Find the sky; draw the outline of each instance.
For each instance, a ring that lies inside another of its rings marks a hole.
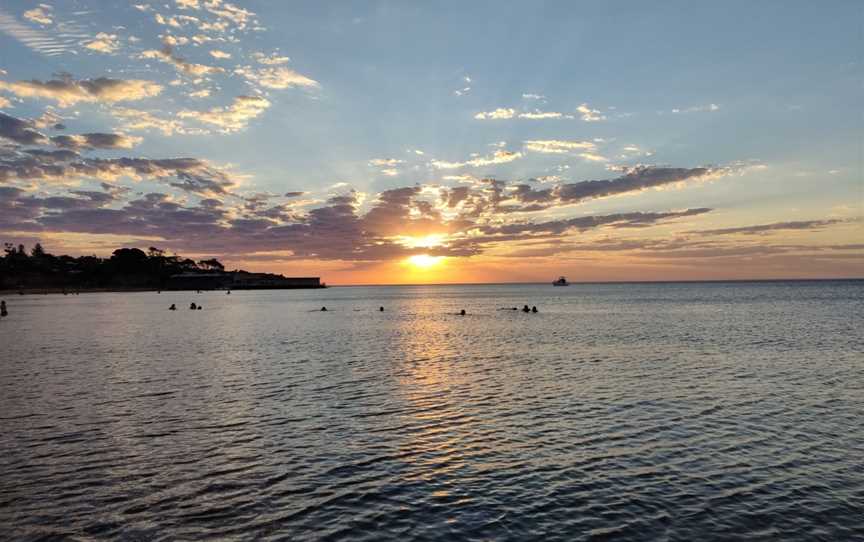
[[[156,247],[198,259],[217,257],[228,267],[321,278],[330,284],[366,284],[551,281],[564,274],[571,281],[683,280],[864,277],[864,108],[862,67],[864,4],[858,1],[667,2],[291,1],[166,0],[155,2],[5,0],[0,6],[0,242],[41,244],[51,253],[108,255],[119,246]]]

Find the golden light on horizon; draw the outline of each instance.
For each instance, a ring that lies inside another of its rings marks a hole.
[[[408,257],[406,261],[411,265],[419,268],[428,269],[441,263],[445,258],[441,256],[431,256],[427,254],[419,254]]]
[[[443,245],[446,237],[444,234],[430,234],[422,237],[410,237],[406,236],[399,239],[399,242],[405,246],[411,248],[431,248]]]

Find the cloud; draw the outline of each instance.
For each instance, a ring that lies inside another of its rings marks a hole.
[[[157,130],[167,136],[175,133],[188,134],[202,134],[207,132],[203,130],[197,130],[188,128],[183,122],[175,119],[165,119],[158,117],[147,111],[130,108],[115,107],[111,109],[111,115],[120,120],[124,123],[123,129],[128,131]]]
[[[749,235],[760,234],[776,231],[803,230],[820,230],[826,227],[847,221],[839,219],[830,219],[828,220],[790,221],[730,228],[701,230],[695,230],[687,233],[703,235],[718,235],[741,234]]]
[[[491,155],[484,157],[477,157],[464,162],[450,162],[434,160],[430,164],[437,169],[456,169],[464,167],[480,167],[508,163],[518,159],[523,156],[521,152],[515,152],[499,149]]]
[[[84,43],[84,47],[88,49],[102,53],[109,54],[114,53],[120,46],[117,35],[115,34],[110,34],[99,32],[93,40]]]
[[[492,111],[486,112],[480,112],[474,115],[474,118],[478,120],[489,120],[508,119],[513,118],[516,113],[514,109],[510,108],[499,108]]]
[[[229,59],[233,56],[231,54],[220,50],[212,50],[208,52],[211,56],[217,59]]]
[[[405,162],[402,160],[391,158],[381,159],[383,158],[377,158],[369,160],[368,165],[375,167],[391,167]]]
[[[257,96],[244,96],[235,97],[230,107],[218,107],[205,111],[182,110],[177,114],[178,118],[195,120],[201,123],[217,127],[221,132],[228,133],[238,131],[246,128],[250,120],[260,116],[271,104],[267,99]]]
[[[0,9],[0,31],[4,32],[35,52],[48,56],[55,56],[72,51],[78,40],[63,33],[48,33],[24,25]]]
[[[130,149],[142,141],[142,137],[129,136],[124,134],[112,133],[84,133],[86,134],[66,135],[55,136],[50,139],[52,143],[61,148],[74,149]]]
[[[290,60],[290,58],[286,56],[281,56],[276,53],[272,53],[270,56],[263,54],[265,53],[257,52],[250,55],[259,63],[265,65],[279,65],[288,63]]]
[[[8,99],[2,96],[0,96],[0,108],[7,108],[12,107],[12,102]]]
[[[712,103],[711,104],[700,106],[695,106],[684,108],[675,108],[671,110],[671,113],[676,114],[683,114],[697,112],[706,112],[704,111],[713,112],[719,110],[720,106],[716,104]]]
[[[53,8],[49,5],[45,4],[40,4],[35,8],[28,10],[23,13],[24,18],[32,22],[45,26],[53,24],[53,16],[51,12]]]
[[[562,119],[571,119],[575,117],[560,112],[550,111],[542,111],[538,110],[518,112],[512,108],[498,108],[491,111],[479,112],[474,115],[474,119],[479,120],[502,120],[515,118],[531,120]]]
[[[28,122],[5,114],[0,111],[0,137],[24,145],[30,145],[45,144],[48,140],[46,136],[35,130],[32,122]]]
[[[206,161],[194,158],[170,158],[156,159],[123,157],[119,158],[85,158],[73,150],[12,149],[0,152],[0,183],[12,180],[37,181],[43,180],[68,182],[84,179],[94,179],[102,181],[115,181],[123,178],[138,180],[146,179],[168,183],[177,188],[196,193],[224,193],[237,182],[227,173],[213,166]],[[111,139],[112,134],[91,134],[90,145],[75,148],[107,148],[113,141],[115,145],[123,145],[127,143]]]
[[[587,216],[536,223],[530,222],[520,222],[503,225],[490,225],[482,227],[484,234],[551,234],[560,235],[572,230],[585,231],[603,226],[610,226],[615,228],[644,227],[671,220],[700,215],[713,211],[709,208],[696,208],[679,211],[657,212],[637,212]]]
[[[539,94],[533,93],[523,93],[521,98],[528,100],[544,100],[547,98],[544,96]]]
[[[553,187],[538,190],[527,184],[518,184],[513,187],[512,197],[520,203],[528,204],[528,208],[520,207],[513,210],[524,211],[539,211],[553,206],[577,204],[593,199],[643,191],[652,188],[680,184],[689,181],[702,181],[719,177],[730,172],[729,168],[676,168],[639,166],[625,170],[625,174],[614,179],[604,180],[593,180],[559,184]]]
[[[168,39],[164,44],[162,48],[158,50],[146,50],[140,53],[139,57],[143,59],[155,59],[173,65],[178,71],[187,75],[198,77],[216,73],[225,73],[224,69],[220,67],[211,66],[189,62],[175,53],[173,47]]]
[[[8,91],[25,98],[37,98],[53,100],[61,107],[68,107],[80,102],[105,102],[112,103],[124,101],[135,101],[156,96],[162,91],[163,87],[156,83],[144,80],[129,80],[113,79],[101,77],[96,79],[87,79],[76,81],[69,78],[58,80],[41,81],[37,80],[10,82],[0,80],[0,89]]]
[[[268,89],[283,89],[295,87],[317,88],[320,86],[318,82],[308,77],[298,73],[284,66],[255,69],[247,67],[235,68],[234,73],[242,76],[249,81]]]
[[[559,112],[547,112],[536,110],[532,112],[525,112],[518,115],[519,118],[532,120],[553,119],[570,118],[574,118],[569,115],[565,115]]]
[[[528,151],[549,154],[568,154],[574,151],[592,151],[596,149],[596,144],[590,141],[549,140],[529,140],[524,142],[524,148]]]
[[[586,102],[576,108],[577,112],[581,114],[581,119],[586,122],[594,122],[606,120],[606,117],[598,110],[590,108]]]

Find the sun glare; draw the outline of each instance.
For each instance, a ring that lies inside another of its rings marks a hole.
[[[431,234],[421,237],[406,237],[402,238],[402,243],[409,248],[430,248],[444,245],[445,235],[441,234]]]
[[[410,256],[407,260],[410,264],[416,267],[423,268],[428,268],[436,265],[440,263],[444,258],[440,256],[430,256],[426,254],[418,254],[416,255]]]

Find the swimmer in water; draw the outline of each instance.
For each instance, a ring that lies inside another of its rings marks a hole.
[[[522,309],[522,312],[527,313],[531,311],[527,305],[524,305]]]
[[[538,310],[536,306],[532,306],[531,312],[534,313],[538,313]]]
[[[171,304],[171,307],[170,305],[169,310],[173,311],[177,310],[175,304]]]
[[[459,314],[462,316],[465,316],[466,314],[466,313],[465,309],[462,309]]]
[[[7,308],[6,303],[5,301],[0,301],[0,317],[3,317],[8,316],[8,312]]]
[[[190,310],[196,310],[197,308],[196,304],[193,301],[190,305]]]
[[[382,306],[380,307],[379,308],[379,312],[384,312],[384,307]]]
[[[326,312],[327,310],[326,306],[324,306],[319,310],[322,312]]]

